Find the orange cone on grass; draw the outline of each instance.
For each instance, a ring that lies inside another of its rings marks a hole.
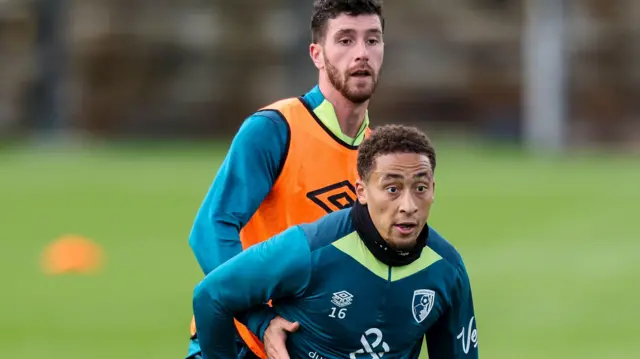
[[[45,273],[53,275],[72,273],[90,274],[98,272],[101,269],[103,261],[103,253],[102,248],[85,237],[74,235],[68,235],[58,238],[46,247],[42,259],[42,266]]]

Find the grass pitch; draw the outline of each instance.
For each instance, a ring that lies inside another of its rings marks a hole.
[[[72,149],[5,149],[0,152],[0,268],[2,288],[0,299],[0,358],[97,359],[153,358],[182,359],[187,351],[192,287],[202,276],[187,242],[192,220],[224,155],[225,146],[131,145]],[[437,192],[430,223],[460,250],[469,270],[475,297],[481,358],[493,359],[588,358],[639,358],[640,289],[640,160],[609,155],[590,155],[545,160],[529,158],[506,149],[490,150],[447,143],[438,147]],[[41,252],[49,242],[64,234],[81,234],[102,245],[106,255],[106,267],[97,275],[45,276],[39,267]]]

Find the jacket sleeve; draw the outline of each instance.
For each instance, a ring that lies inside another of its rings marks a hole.
[[[278,113],[271,111],[261,111],[248,118],[242,125],[233,140],[229,150],[195,218],[189,238],[189,243],[205,275],[227,260],[241,252],[242,248],[239,237],[240,231],[253,215],[272,188],[278,175],[287,152],[287,147],[289,132],[288,124]]]
[[[461,264],[457,281],[452,294],[451,304],[447,311],[430,330],[426,333],[426,337],[429,359],[478,359],[478,341],[476,320],[470,283],[464,264]]]
[[[309,242],[300,227],[295,226],[264,242],[249,248],[212,271],[194,290],[193,307],[200,343],[204,358],[211,359],[237,359],[237,350],[234,343],[234,316],[245,317],[247,312],[267,303],[270,299],[275,300],[286,297],[297,297],[303,294],[311,276]]]

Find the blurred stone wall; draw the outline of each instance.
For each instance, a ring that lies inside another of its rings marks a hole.
[[[104,136],[130,135],[159,137],[228,135],[236,129],[244,118],[258,107],[283,97],[299,95],[315,84],[316,72],[308,58],[308,25],[312,1],[292,0],[130,0],[66,0],[68,4],[66,19],[65,115],[72,127]],[[405,0],[386,2],[387,31],[385,63],[380,86],[372,105],[373,122],[416,122],[508,137],[517,135],[521,118],[521,40],[524,0]],[[613,141],[632,140],[638,130],[640,110],[633,99],[639,91],[640,29],[640,2],[631,0],[571,0],[570,37],[571,41],[570,106],[573,136]],[[34,60],[37,48],[33,3],[46,0],[1,0],[0,8],[0,132],[34,127],[34,95],[40,72]]]
[[[35,26],[33,16],[26,2],[8,1],[0,1],[0,134],[16,131],[25,116],[26,105],[25,101],[28,96],[29,84],[33,82],[37,71],[33,62],[33,45],[35,38]]]

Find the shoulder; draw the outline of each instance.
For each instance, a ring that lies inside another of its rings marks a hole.
[[[289,126],[287,122],[279,111],[272,109],[264,109],[256,112],[244,120],[237,134],[238,137],[249,136],[253,137],[256,136],[264,137],[276,134],[283,135],[288,135],[289,130]]]
[[[300,229],[303,231],[309,242],[309,246],[312,251],[325,247],[355,231],[350,215],[351,211],[351,208],[346,208],[326,215],[314,222],[299,225]]]
[[[233,140],[230,150],[230,157],[234,158],[239,157],[248,165],[258,169],[267,164],[273,171],[273,176],[276,177],[288,152],[290,135],[289,125],[281,116],[277,111],[269,110],[261,110],[246,118],[240,127]]]
[[[300,226],[292,226],[266,240],[249,247],[240,254],[251,253],[259,258],[266,258],[270,256],[277,256],[280,262],[286,262],[297,261],[304,257],[302,254],[310,252],[309,248],[310,246],[306,234]]]
[[[446,263],[458,273],[462,273],[466,272],[464,262],[461,255],[457,249],[439,233],[433,228],[429,226],[429,234],[427,242],[427,246],[440,256]]]

